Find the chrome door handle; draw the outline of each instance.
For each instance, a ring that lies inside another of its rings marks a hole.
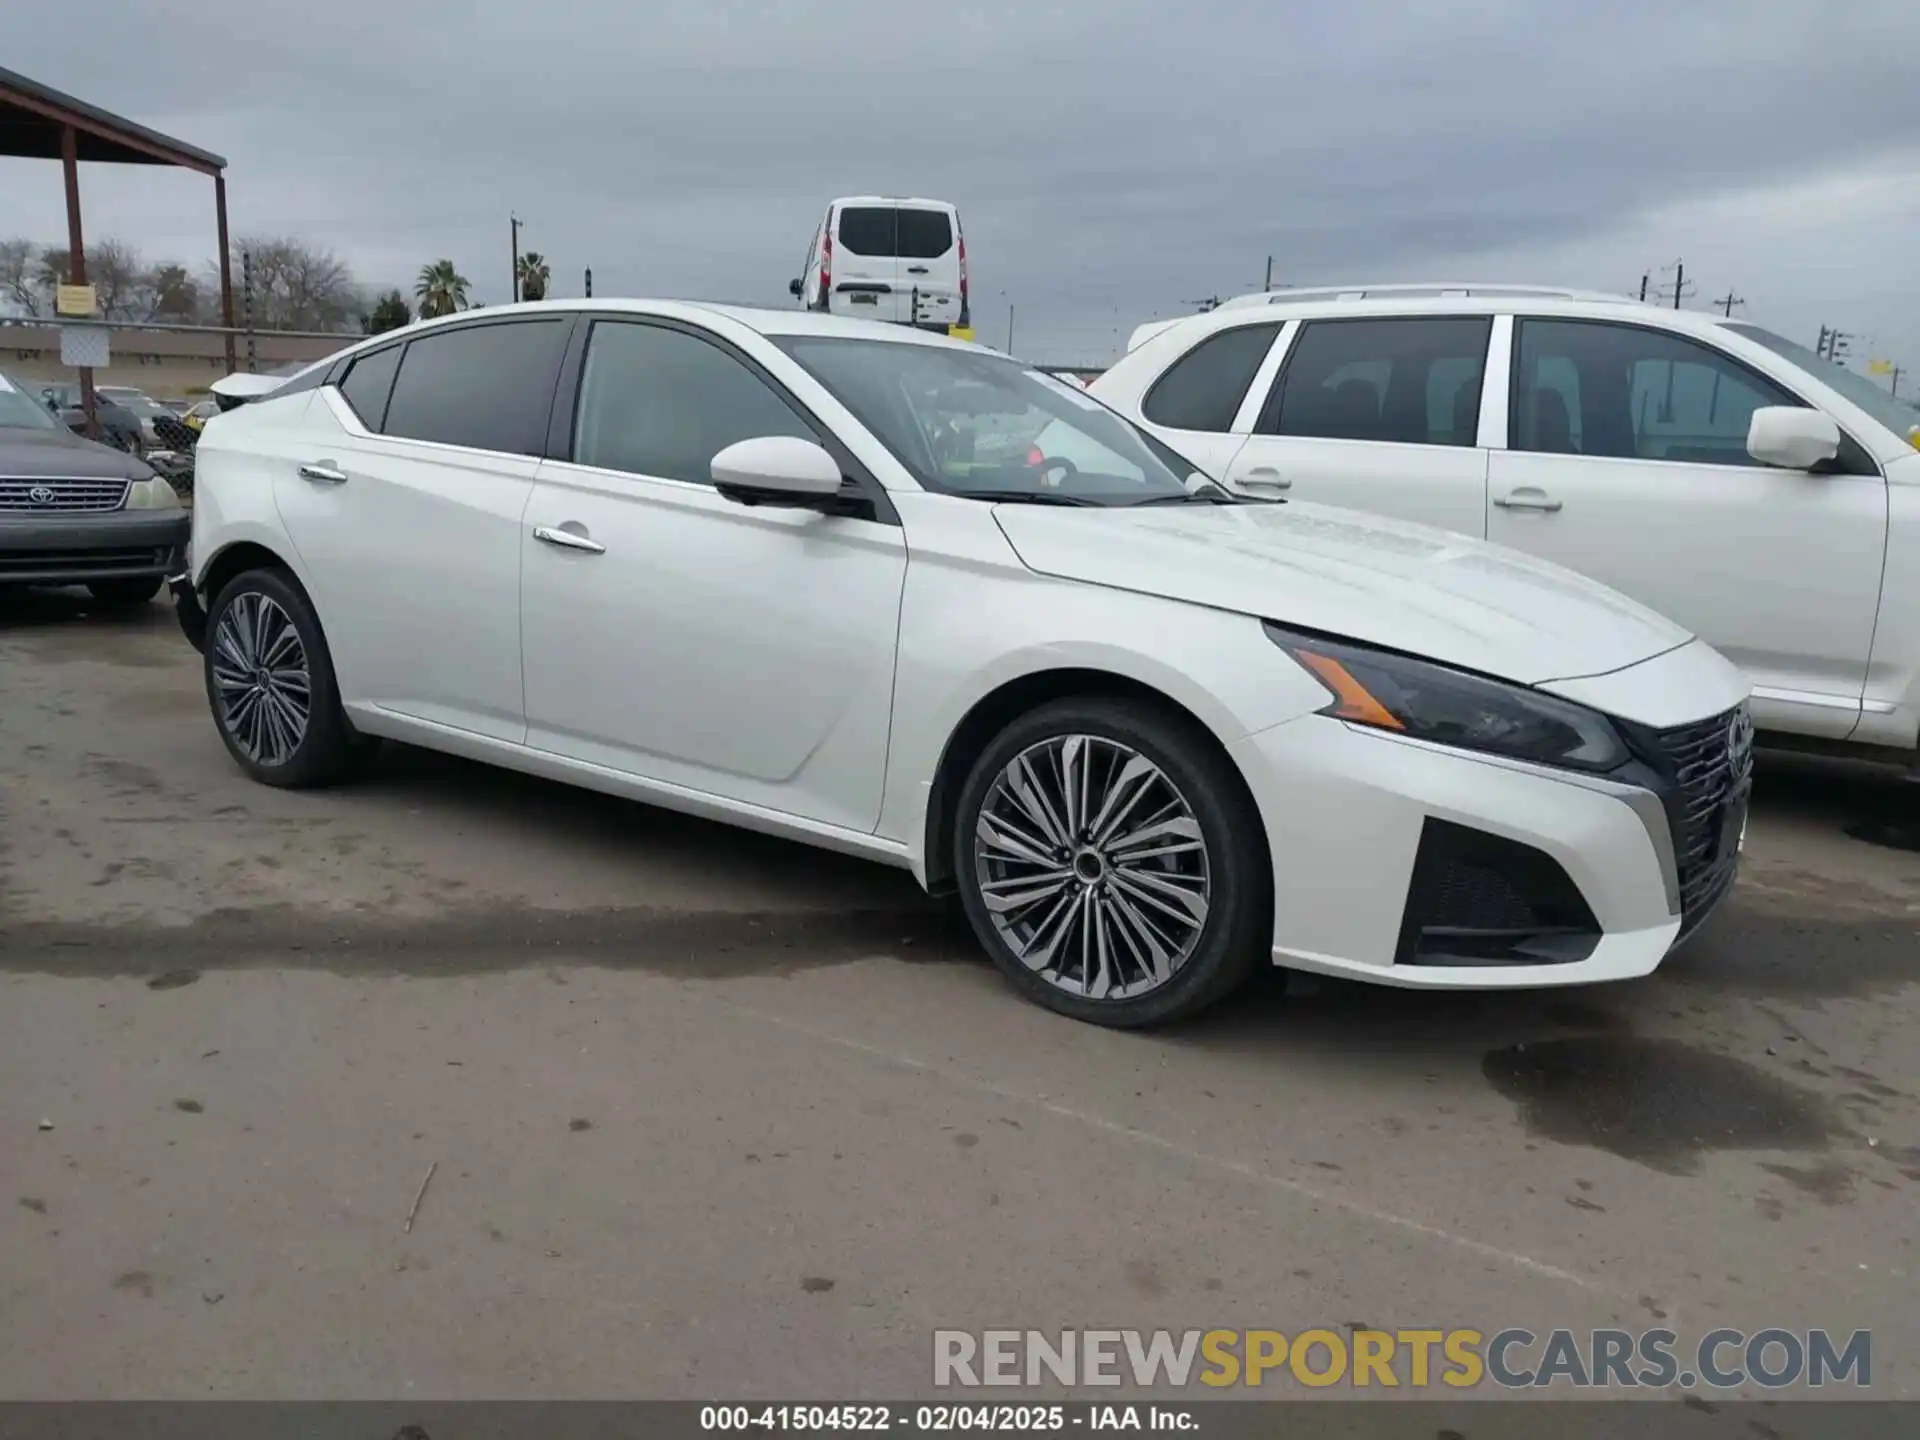
[[[301,478],[315,482],[329,484],[344,484],[349,476],[330,461],[323,461],[300,463],[297,472]]]
[[[1563,501],[1552,498],[1537,489],[1525,488],[1503,496],[1496,497],[1494,503],[1501,508],[1550,512],[1556,512],[1562,509]]]
[[[556,547],[594,554],[605,553],[606,547],[584,535],[568,529],[542,526],[534,529],[533,534],[536,539]]]

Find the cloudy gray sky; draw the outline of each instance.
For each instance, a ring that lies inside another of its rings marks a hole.
[[[1907,0],[1351,0],[1334,5],[1228,0],[702,0],[698,3],[348,0],[299,7],[246,0],[60,0],[49,22],[8,26],[7,66],[226,156],[235,231],[296,234],[337,250],[363,279],[406,283],[425,260],[453,257],[486,301],[507,296],[510,208],[554,266],[557,294],[576,294],[590,264],[597,292],[782,303],[825,201],[839,193],[916,193],[954,200],[964,217],[981,338],[1000,342],[1013,304],[1018,351],[1042,362],[1106,359],[1133,325],[1204,295],[1259,289],[1268,253],[1282,282],[1409,278],[1520,279],[1630,289],[1645,270],[1684,258],[1701,304],[1733,287],[1751,317],[1808,341],[1823,321],[1874,337],[1859,348],[1920,368],[1920,7]],[[126,238],[151,257],[203,258],[214,250],[211,184],[186,174],[89,166],[82,175],[90,235]],[[63,234],[62,191],[56,166],[0,160],[0,236]]]

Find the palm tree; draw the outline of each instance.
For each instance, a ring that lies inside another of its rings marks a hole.
[[[450,259],[442,259],[422,267],[415,289],[419,313],[423,319],[448,315],[468,307],[468,282]]]
[[[544,299],[550,278],[550,267],[544,257],[537,252],[525,252],[518,258],[517,269],[521,296],[524,300],[535,301]]]

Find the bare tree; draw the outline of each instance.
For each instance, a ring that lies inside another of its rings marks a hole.
[[[54,310],[54,293],[58,286],[68,283],[71,271],[70,253],[65,247],[44,245],[39,248],[35,263],[33,279],[45,306],[44,313],[52,314]]]
[[[144,287],[148,300],[146,319],[176,324],[193,323],[200,317],[202,299],[199,287],[183,265],[176,263],[164,263],[153,266],[145,275]]]
[[[87,278],[95,290],[97,311],[102,318],[110,320],[134,320],[148,317],[147,274],[135,249],[121,240],[108,238],[86,248]]]
[[[0,241],[0,297],[18,313],[28,317],[39,317],[42,312],[42,297],[38,286],[36,263],[39,246],[31,240],[19,238]]]
[[[250,269],[252,322],[261,329],[332,331],[358,328],[362,305],[359,289],[348,266],[333,253],[289,237],[245,237],[237,242],[231,263],[235,294],[236,319],[240,319],[242,271]],[[218,281],[208,287],[217,302]]]

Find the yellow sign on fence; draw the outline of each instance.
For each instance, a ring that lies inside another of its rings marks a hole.
[[[1868,365],[1868,373],[1874,375],[1884,375],[1892,373],[1894,366],[1892,361],[1881,359],[1870,359]]]
[[[56,291],[56,313],[61,316],[90,317],[96,313],[96,294],[93,285],[59,284]]]

